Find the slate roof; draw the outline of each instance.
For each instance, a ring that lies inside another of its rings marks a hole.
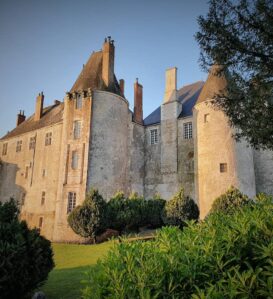
[[[178,99],[182,104],[182,111],[180,115],[179,114],[179,118],[187,117],[192,115],[192,110],[194,106],[197,101],[202,89],[204,85],[204,81],[198,81],[192,84],[188,85],[187,85],[178,90]],[[161,106],[160,106],[155,110],[148,116],[144,119],[144,125],[150,125],[157,124],[161,122]]]
[[[34,114],[28,118],[22,123],[14,129],[2,137],[1,140],[6,139],[20,135],[30,131],[36,130],[41,128],[44,127],[58,123],[62,121],[63,111],[63,103],[59,103],[51,106],[45,107],[43,110],[43,114],[40,120],[36,121],[34,119]]]

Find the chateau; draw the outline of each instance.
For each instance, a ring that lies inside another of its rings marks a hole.
[[[16,128],[1,138],[0,143],[0,200],[7,201],[11,196],[21,202],[21,217],[26,220],[31,227],[39,227],[43,235],[54,241],[76,241],[80,238],[74,234],[67,224],[67,215],[73,208],[84,200],[85,194],[91,187],[98,188],[105,198],[109,198],[120,189],[127,193],[134,191],[148,198],[158,193],[167,200],[183,185],[186,193],[198,203],[202,218],[206,215],[214,199],[225,191],[232,185],[239,188],[244,193],[252,197],[259,192],[273,193],[273,152],[255,150],[242,141],[237,143],[233,138],[234,129],[230,127],[228,120],[222,111],[214,109],[210,103],[215,94],[226,87],[227,81],[224,75],[216,75],[217,66],[212,67],[206,82],[198,82],[177,89],[177,68],[167,69],[165,92],[161,106],[143,120],[143,112],[142,85],[136,80],[134,87],[134,111],[129,110],[129,104],[124,95],[124,80],[117,81],[114,71],[115,46],[110,37],[104,42],[102,51],[93,52],[71,89],[66,95],[63,102],[55,101],[52,106],[44,107],[44,96],[42,92],[36,97],[35,113],[27,119],[22,111],[17,115]]]

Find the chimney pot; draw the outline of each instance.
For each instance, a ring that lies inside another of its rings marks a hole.
[[[17,114],[16,126],[20,125],[21,123],[25,121],[26,115],[25,117],[24,112],[23,114],[21,110],[20,109],[19,114]]]

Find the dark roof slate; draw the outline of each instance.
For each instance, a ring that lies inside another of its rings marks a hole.
[[[204,85],[204,81],[199,81],[192,84],[188,85],[187,85],[178,90],[178,99],[182,104],[182,111],[180,115],[179,114],[179,118],[187,117],[192,115],[192,110],[197,100]],[[157,124],[161,122],[161,106],[160,106],[155,110],[148,116],[144,119],[144,125],[150,125]]]
[[[45,107],[43,110],[43,114],[41,119],[37,121],[34,120],[34,114],[28,118],[22,123],[14,129],[2,137],[1,140],[6,139],[29,132],[30,131],[36,130],[44,127],[58,123],[62,121],[63,111],[63,103],[59,103],[51,106]]]

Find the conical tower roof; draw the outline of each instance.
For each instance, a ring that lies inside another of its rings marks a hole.
[[[206,100],[215,98],[217,95],[226,93],[227,81],[227,75],[225,71],[222,71],[223,67],[220,65],[214,64],[211,68],[207,79],[204,85],[196,103],[197,104],[206,101]]]

